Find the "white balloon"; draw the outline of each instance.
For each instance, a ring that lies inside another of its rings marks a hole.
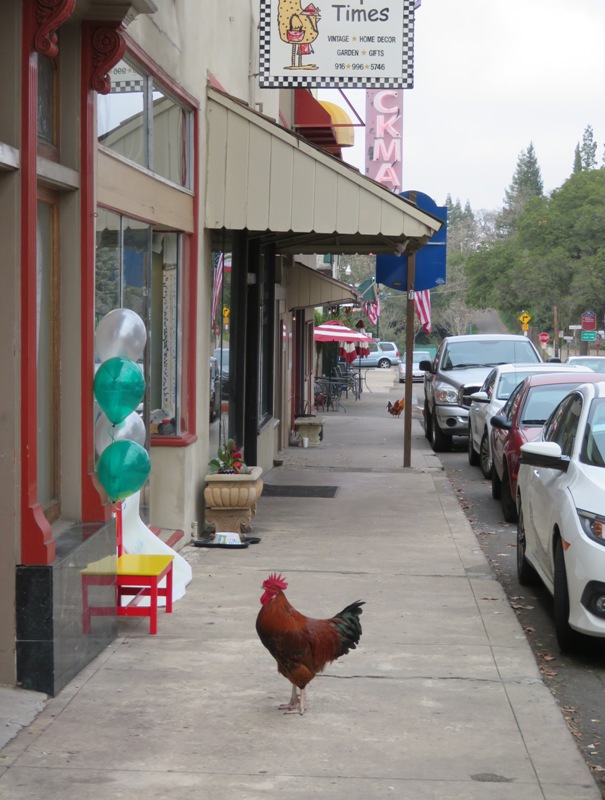
[[[145,445],[146,435],[146,431],[145,426],[139,414],[134,410],[119,424],[113,425],[104,413],[100,414],[95,425],[95,445],[96,451],[99,456],[112,442],[120,440],[132,440],[143,446]]]
[[[137,361],[142,355],[145,347],[147,335],[144,323],[140,316],[130,309],[119,308],[108,312],[100,321],[95,332],[95,341],[97,354],[101,362],[113,357],[122,357]]]

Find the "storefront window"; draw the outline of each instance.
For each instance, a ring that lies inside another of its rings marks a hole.
[[[48,145],[56,146],[56,116],[57,94],[57,74],[56,63],[39,53],[38,58],[38,95],[37,134],[40,141]]]
[[[178,315],[182,256],[181,236],[175,232],[154,230],[149,224],[99,208],[97,219],[96,284],[95,316],[97,321],[114,308],[130,308],[144,320],[148,333],[147,345],[142,363],[146,378],[145,420],[147,429],[151,434],[174,435],[179,433],[179,362],[180,324]]]
[[[97,95],[97,130],[99,143],[130,161],[148,169],[177,185],[192,188],[192,111],[180,103],[155,79],[144,73],[142,69],[129,60],[122,60],[110,71],[111,91],[106,95]]]

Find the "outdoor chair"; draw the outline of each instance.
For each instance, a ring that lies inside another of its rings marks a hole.
[[[165,597],[166,603],[166,613],[172,613],[173,579],[173,555],[147,554],[131,554],[124,552],[122,536],[122,504],[118,504],[115,511],[116,521],[117,556],[108,556],[90,564],[81,571],[83,604],[82,621],[84,633],[91,633],[91,616],[109,616],[116,613],[114,606],[94,606],[89,603],[89,593],[93,586],[116,584],[117,594],[117,616],[148,616],[150,620],[149,634],[157,634],[158,598]],[[123,605],[122,599],[127,599],[127,603]]]

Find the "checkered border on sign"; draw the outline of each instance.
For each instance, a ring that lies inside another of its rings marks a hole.
[[[144,89],[144,82],[139,79],[132,79],[134,80],[117,81],[111,83],[111,92],[116,94],[121,93],[142,92]]]
[[[270,74],[270,33],[272,6],[273,0],[261,0],[260,17],[259,66],[259,87],[264,88],[328,88],[373,89],[383,88],[392,89],[412,89],[414,84],[413,66],[414,46],[414,0],[404,0],[404,7],[402,37],[403,45],[401,78],[391,78],[352,76],[327,76],[315,77],[307,75],[276,76]]]

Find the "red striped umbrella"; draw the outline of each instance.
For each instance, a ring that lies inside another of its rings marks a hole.
[[[368,355],[369,351],[364,344],[375,340],[364,332],[349,328],[336,319],[332,321],[324,323],[314,328],[314,340],[320,342],[338,342],[342,344],[338,349],[338,355],[342,357],[345,362],[349,364],[356,360],[358,356]]]
[[[321,342],[349,342],[355,344],[375,341],[373,338],[364,333],[349,328],[337,320],[324,323],[314,328],[314,340]]]

